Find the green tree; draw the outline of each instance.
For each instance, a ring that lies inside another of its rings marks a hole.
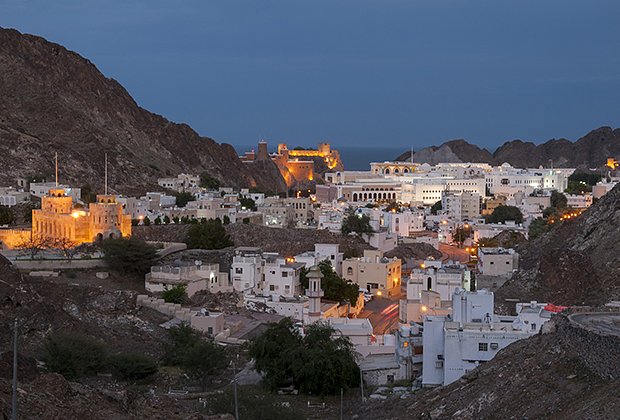
[[[342,388],[347,389],[358,386],[360,377],[359,370],[356,360],[356,354],[354,346],[348,337],[339,334],[330,326],[326,324],[316,323],[306,327],[306,333],[302,340],[302,350],[299,355],[294,361],[293,367],[295,384],[299,386],[300,392],[316,395],[323,395],[336,394]]]
[[[504,223],[507,221],[513,221],[518,224],[523,222],[523,216],[521,212],[517,207],[513,206],[499,205],[501,206],[496,207],[491,215],[487,217],[487,222],[492,223]]]
[[[170,219],[168,215],[165,215],[162,221],[163,221],[163,224],[168,224],[170,223]]]
[[[154,221],[155,225],[160,225],[162,224],[162,220],[160,216],[157,216]]]
[[[453,236],[453,240],[458,243],[462,246],[463,242],[465,242],[465,240],[471,236],[471,230],[469,227],[459,226],[461,227],[457,227]]]
[[[6,206],[0,205],[0,225],[9,225],[13,223],[15,219],[14,213],[13,212],[10,207]]]
[[[567,208],[567,199],[565,195],[559,192],[555,191],[553,191],[551,195],[551,207],[555,208],[559,210],[562,210]]]
[[[126,380],[141,380],[153,375],[158,372],[158,366],[157,361],[148,355],[137,353],[122,353],[113,355],[108,358],[108,364],[112,373],[121,379]]]
[[[138,226],[140,222],[140,220],[138,219],[132,219],[131,222],[132,226]]]
[[[442,203],[441,201],[437,201],[436,203],[431,206],[431,214],[435,215],[440,211],[442,210]]]
[[[266,331],[250,343],[249,354],[256,361],[255,368],[264,375],[264,383],[272,389],[292,383],[299,388],[301,392],[320,395],[333,394],[343,388],[347,389],[359,385],[359,370],[356,363],[356,356],[353,345],[347,337],[337,335],[333,327],[320,323],[313,324],[308,327],[303,338],[294,327],[291,320],[287,318],[276,324],[271,324]]]
[[[301,351],[302,337],[294,327],[290,318],[284,318],[279,322],[271,325],[264,332],[251,342],[249,349],[249,354],[255,361],[255,369],[264,375],[263,382],[266,386],[273,390],[281,386],[287,385],[293,380],[294,374],[293,366],[295,359]]]
[[[222,348],[211,342],[203,339],[200,334],[188,325],[184,323],[179,326],[168,329],[168,339],[164,346],[164,362],[173,366],[179,366],[190,376],[200,382],[204,388],[207,383],[210,375],[227,366],[227,360],[225,354]]]
[[[203,172],[200,176],[200,187],[210,189],[217,189],[221,186],[220,185],[219,181],[215,178],[211,176],[210,176],[208,172]]]
[[[223,218],[223,224],[225,225],[229,225],[231,221],[229,216],[228,215],[224,215]]]
[[[221,249],[234,245],[221,222],[217,219],[211,219],[204,223],[192,225],[189,230],[185,241],[189,249]]]
[[[535,239],[540,236],[548,230],[548,225],[545,220],[541,218],[537,218],[530,223],[528,230],[528,236],[530,240]]]
[[[186,291],[186,285],[179,284],[167,290],[162,293],[162,297],[166,303],[182,304],[185,303],[188,299]]]
[[[338,302],[349,301],[353,307],[356,303],[359,295],[359,285],[345,281],[345,280],[336,274],[329,260],[323,260],[318,265],[323,277],[321,280],[321,288],[325,292],[324,296],[326,300],[330,300]],[[309,287],[309,280],[307,276],[308,269],[303,268],[300,277],[300,281],[303,288],[305,289]]]
[[[172,219],[173,223],[175,224],[179,224],[180,222],[180,220],[178,216],[174,216]]]
[[[110,268],[123,273],[143,275],[149,271],[157,257],[157,253],[155,247],[143,241],[136,238],[131,237],[129,238],[109,238],[102,241],[101,247],[104,254],[104,259]]]
[[[248,197],[240,196],[239,200],[241,207],[251,211],[256,211],[257,207],[255,202],[252,198]]]
[[[147,215],[145,218],[144,216],[143,222],[144,226],[150,226],[151,222],[150,218]]]
[[[194,201],[195,199],[194,195],[192,193],[186,192],[180,192],[174,194],[176,198],[176,206],[179,207],[185,207],[189,201]]]
[[[351,233],[364,234],[372,234],[373,230],[370,224],[370,217],[365,214],[356,214],[352,208],[349,208],[346,212],[345,216],[343,219],[342,224],[341,231],[343,235],[347,235]]]
[[[104,346],[99,342],[93,338],[75,333],[56,333],[47,337],[43,346],[43,360],[48,370],[62,374],[67,379],[71,380],[86,376],[94,375],[102,371],[105,365],[106,356]]]

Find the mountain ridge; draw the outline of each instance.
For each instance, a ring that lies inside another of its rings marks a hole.
[[[91,61],[62,46],[35,35],[22,34],[16,30],[0,28],[0,184],[14,183],[15,178],[53,172],[53,152],[59,152],[60,182],[88,184],[97,189],[103,186],[104,154],[108,153],[110,184],[122,192],[144,191],[156,185],[157,177],[175,176],[182,172],[200,173],[205,171],[227,186],[285,190],[285,184],[274,163],[267,162],[259,168],[249,168],[240,161],[234,148],[228,144],[219,144],[209,137],[201,136],[187,124],[172,122],[139,106],[123,86],[115,80],[104,76]]]
[[[555,167],[578,167],[597,168],[605,165],[608,157],[620,158],[620,129],[607,126],[602,126],[591,131],[574,142],[564,138],[554,138],[539,144],[519,139],[506,141],[493,152],[461,139],[449,140],[438,146],[432,146],[421,149],[413,154],[413,162],[435,164],[441,161],[450,163],[473,162],[488,163],[492,165],[500,165],[504,163],[508,163],[516,167],[532,167],[547,166],[552,163]],[[407,151],[395,158],[396,161],[411,161],[411,152]]]

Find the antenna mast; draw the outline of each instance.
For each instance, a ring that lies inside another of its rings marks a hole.
[[[107,195],[108,193],[108,160],[107,153],[105,153],[105,170],[104,191],[104,195]]]

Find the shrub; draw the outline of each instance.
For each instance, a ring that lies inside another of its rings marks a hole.
[[[147,355],[136,353],[122,353],[111,356],[108,360],[111,372],[115,374],[118,377],[125,380],[142,380],[158,372],[158,365],[155,359]]]
[[[187,237],[185,241],[190,249],[221,249],[234,245],[219,219],[210,219],[203,223],[192,225],[188,231]]]
[[[123,273],[130,273],[143,275],[149,271],[157,256],[155,248],[143,241],[132,237],[128,238],[111,238],[103,240],[101,247],[104,254],[104,259],[108,264],[110,268]]]
[[[167,290],[162,293],[162,297],[165,302],[169,303],[182,304],[186,302],[188,298],[186,292],[186,286],[179,284]]]
[[[74,333],[58,333],[48,336],[44,344],[42,358],[45,363],[48,370],[62,374],[65,378],[69,380],[91,375],[95,375],[103,369],[105,362],[106,355],[103,345],[96,340],[90,337]]]
[[[195,199],[194,195],[188,192],[181,192],[175,194],[176,200],[176,206],[181,207],[185,207],[189,201],[191,201],[195,200]]]
[[[164,345],[164,362],[173,366],[179,366],[190,376],[198,380],[204,388],[209,377],[208,376],[219,370],[224,368],[227,364],[227,360],[223,349],[217,345],[209,341],[205,341],[200,334],[188,325],[184,323],[177,327],[170,328],[168,331],[168,340]]]

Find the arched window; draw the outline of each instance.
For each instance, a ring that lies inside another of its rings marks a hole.
[[[347,270],[347,275],[352,275],[353,273],[353,271],[352,267],[348,267]]]

